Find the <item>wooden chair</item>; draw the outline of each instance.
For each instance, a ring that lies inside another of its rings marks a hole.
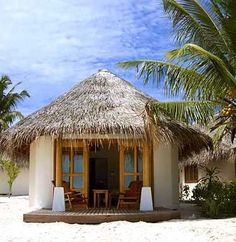
[[[88,207],[88,201],[86,197],[80,192],[78,192],[71,190],[68,182],[62,181],[62,185],[64,188],[65,202],[69,204],[69,208],[71,209],[77,207],[89,208]],[[52,182],[55,187],[55,183],[53,180]]]
[[[138,209],[139,207],[139,203],[140,199],[141,191],[143,184],[143,182],[141,181],[132,181],[129,185],[129,190],[124,193],[120,193],[119,196],[118,200],[117,209],[126,207],[129,208],[133,208]]]

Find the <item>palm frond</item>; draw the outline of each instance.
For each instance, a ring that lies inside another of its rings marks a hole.
[[[169,62],[160,61],[152,60],[137,60],[135,61],[127,61],[118,63],[119,67],[126,69],[136,69],[137,77],[143,79],[145,84],[151,81],[157,83],[158,86],[164,79],[164,86],[166,93],[172,96],[180,95],[187,99],[195,99],[212,100],[216,100],[220,94],[224,96],[228,89],[231,84],[223,81],[222,80],[221,72],[215,74],[214,72],[205,74],[201,68],[197,64],[195,69],[187,68],[185,62],[185,67],[180,65]],[[212,68],[214,71],[215,67],[212,62]],[[220,74],[221,78],[218,78]],[[170,52],[169,54],[174,54]],[[208,88],[213,86],[213,88]]]
[[[15,121],[23,119],[24,117],[22,113],[18,111],[12,111],[10,112],[11,111],[4,113],[0,115],[0,133],[3,129],[4,130],[10,127],[10,125],[14,123]]]
[[[169,66],[173,66],[174,68],[174,64],[161,61],[151,60],[131,60],[133,61],[128,61],[120,62],[116,65],[124,69],[136,69],[136,74],[137,78],[142,78],[145,84],[149,83],[151,81],[159,86],[159,85],[165,76]]]
[[[190,156],[192,152],[186,152],[191,150],[198,153],[203,149],[209,150],[213,148],[212,139],[207,135],[198,130],[191,127],[187,126],[180,122],[176,120],[171,120],[164,112],[154,113],[150,108],[148,104],[146,110],[148,119],[148,131],[151,137],[160,142],[168,142],[173,143],[178,146],[179,156],[183,158]]]
[[[223,32],[224,35],[229,44],[229,50],[227,53],[228,57],[229,56],[233,66],[234,71],[235,71],[236,59],[236,14],[235,1],[233,0],[228,0],[224,1],[217,1],[217,3],[215,3],[217,9],[217,6],[219,10],[217,12],[221,19],[221,21]]]
[[[177,39],[180,43],[185,45],[181,48],[167,52],[167,61],[144,60],[121,62],[120,66],[124,68],[136,68],[138,78],[142,78],[145,83],[152,81],[160,86],[164,80],[164,88],[167,93],[174,96],[178,95],[191,102],[198,101],[203,101],[203,103],[195,104],[186,102],[177,104],[176,103],[160,104],[152,104],[150,112],[153,113],[153,117],[160,121],[160,117],[172,119],[189,123],[202,121],[206,123],[209,118],[213,116],[214,111],[221,109],[220,117],[213,129],[224,127],[221,133],[222,137],[226,134],[231,134],[231,140],[233,141],[236,134],[236,9],[234,0],[163,0],[164,8],[172,20]],[[222,106],[215,109],[209,102],[219,101],[222,100]],[[228,103],[226,107],[223,103],[225,98],[229,98],[231,103]]]
[[[183,95],[183,91],[186,91],[186,96],[190,96],[196,99],[201,93],[198,87],[194,89],[191,84],[190,80],[195,80],[195,82],[199,82],[204,80],[204,76],[192,70],[170,62],[159,61],[153,60],[138,60],[134,61],[127,61],[118,63],[118,66],[125,69],[136,69],[137,78],[142,78],[145,84],[151,82],[155,83],[158,87],[163,80],[165,79],[164,87],[167,94],[175,96],[179,94]],[[209,95],[206,96],[209,97]]]
[[[2,76],[0,79],[0,132],[5,129],[9,127],[12,123],[18,119],[24,118],[23,117],[23,116],[20,112],[16,111],[16,107],[18,103],[24,99],[25,97],[29,97],[29,93],[25,90],[23,90],[20,92],[15,92],[15,88],[20,84],[20,82],[14,85],[10,88],[10,86],[12,83],[9,77],[7,76]]]
[[[9,110],[9,108],[12,109],[14,109],[18,103],[22,101],[25,97],[29,97],[29,95],[27,91],[24,90],[19,93],[9,93],[5,96],[3,105],[4,103],[3,109],[5,109]]]
[[[209,49],[214,53],[226,59],[224,56],[225,51],[227,48],[225,41],[221,33],[221,29],[219,29],[212,16],[210,16],[214,14],[214,10],[209,12],[205,10],[203,6],[196,0],[163,0],[164,9],[169,15],[173,22],[173,26],[176,33],[176,38],[179,42],[183,44],[191,42],[199,45],[204,48]],[[205,3],[209,7],[207,8],[211,10],[214,8],[210,2]]]
[[[0,99],[3,99],[5,95],[5,93],[7,89],[12,83],[8,76],[5,75],[1,77],[0,80]]]
[[[24,118],[24,116],[21,112],[17,111],[13,111],[9,112],[5,114],[4,113],[4,117],[7,121],[8,120],[12,122],[16,119],[20,119]]]
[[[14,84],[12,88],[11,86],[11,89],[7,92],[10,93],[11,93],[15,91],[15,88],[21,84],[21,82],[16,83],[15,86]]]
[[[219,57],[204,49],[194,44],[186,44],[181,48],[171,51],[167,53],[167,57],[172,61],[176,60],[189,68],[194,70],[199,73],[203,74],[205,76],[204,81],[197,83],[198,87],[205,91],[210,90],[216,93],[219,97],[224,97],[230,88],[236,88],[236,80],[234,76],[230,72],[225,64]]]
[[[164,116],[169,118],[170,120],[174,120],[186,123],[191,125],[194,123],[205,125],[210,124],[208,123],[212,121],[217,108],[221,105],[217,102],[207,101],[167,101],[165,102],[153,102],[149,103],[147,107],[148,107],[155,117],[160,117],[164,115]]]
[[[7,129],[9,126],[9,125],[6,120],[3,120],[5,119],[0,117],[0,132],[3,130]]]

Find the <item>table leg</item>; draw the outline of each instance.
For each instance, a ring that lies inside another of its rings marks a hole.
[[[96,194],[98,195],[98,208],[100,208],[100,193]]]
[[[107,209],[108,207],[108,191],[106,191],[105,194],[105,205]]]
[[[109,210],[111,208],[111,204],[112,200],[111,201],[112,198],[111,193],[108,193],[108,202]]]
[[[96,206],[96,193],[95,191],[93,195],[94,201],[94,209]]]

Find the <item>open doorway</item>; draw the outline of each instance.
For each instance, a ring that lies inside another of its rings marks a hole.
[[[119,154],[118,147],[117,143],[112,145],[106,145],[100,146],[95,148],[95,147],[90,148],[90,152],[89,163],[89,202],[91,206],[93,203],[93,189],[107,189],[114,192],[119,191]]]
[[[91,189],[108,189],[108,159],[106,158],[90,158],[90,185]]]

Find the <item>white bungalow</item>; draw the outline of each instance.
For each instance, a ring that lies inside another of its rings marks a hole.
[[[101,70],[78,84],[67,93],[59,97],[53,102],[25,118],[14,126],[3,133],[0,142],[2,149],[13,157],[29,156],[29,189],[30,205],[42,208],[52,208],[53,191],[52,180],[54,180],[57,186],[61,186],[63,181],[69,182],[71,190],[80,191],[92,201],[91,190],[100,182],[110,190],[123,192],[128,189],[130,182],[134,180],[142,180],[144,186],[152,188],[154,207],[179,208],[178,160],[193,151],[197,152],[205,146],[209,140],[199,132],[167,119],[162,119],[160,123],[151,124],[145,108],[147,103],[155,100],[137,89],[126,81],[106,70]],[[171,137],[172,143],[163,142]]]
[[[235,148],[232,144],[229,137],[225,137],[219,145],[215,147],[213,152],[204,150],[199,153],[187,158],[188,159],[183,159],[179,165],[180,187],[180,191],[185,186],[189,186],[189,196],[183,199],[190,199],[192,195],[192,191],[201,179],[206,175],[205,171],[205,167],[210,168],[216,168],[220,171],[218,175],[221,181],[230,181],[236,178],[236,163]],[[213,134],[208,134],[211,135]]]

